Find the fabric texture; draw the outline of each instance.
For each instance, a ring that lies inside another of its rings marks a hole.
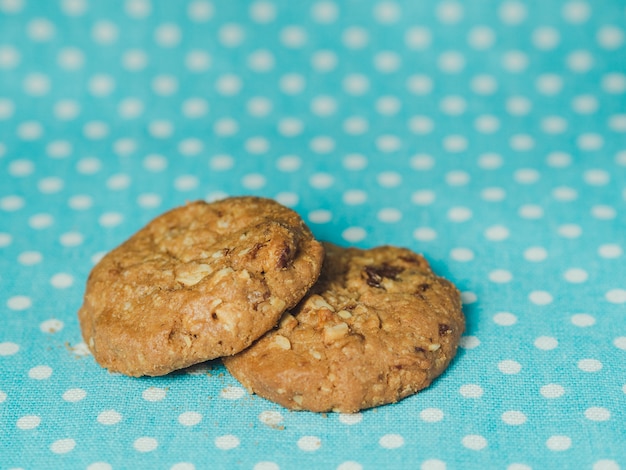
[[[340,469],[626,469],[626,12],[623,1],[566,0],[310,1],[0,0],[0,469],[241,468],[259,470],[310,468]],[[299,212],[319,240],[363,247],[392,244],[422,252],[437,272],[459,285],[468,325],[456,360],[430,388],[399,403],[351,415],[291,412],[244,391],[217,360],[167,377],[135,379],[109,373],[97,365],[82,342],[77,317],[88,273],[95,262],[159,213],[188,201],[245,194],[271,197]]]

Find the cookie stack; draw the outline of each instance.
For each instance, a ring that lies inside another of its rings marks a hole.
[[[250,391],[291,409],[350,412],[397,401],[428,386],[447,366],[455,354],[464,325],[459,293],[450,282],[434,274],[423,257],[407,249],[385,246],[367,250],[340,247],[318,242],[296,212],[269,199],[254,197],[234,197],[211,203],[197,201],[160,215],[95,265],[88,279],[83,305],[78,313],[83,336],[98,363],[110,370],[132,376],[158,376],[205,361],[221,357],[228,370]]]

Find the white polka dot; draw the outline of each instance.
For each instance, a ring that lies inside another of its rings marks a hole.
[[[53,275],[50,279],[50,284],[54,287],[58,289],[64,289],[72,286],[74,282],[74,278],[70,274],[64,273],[58,273]]]
[[[190,427],[199,424],[202,419],[202,415],[197,412],[190,411],[181,413],[178,417],[178,422],[182,425]]]
[[[54,442],[50,445],[50,449],[53,453],[58,454],[63,454],[68,453],[74,449],[77,443],[72,439],[68,438],[66,439],[61,439]]]
[[[483,436],[479,435],[467,435],[462,438],[462,445],[467,448],[471,450],[481,450],[488,446],[487,440]]]
[[[158,446],[158,442],[155,438],[149,437],[140,437],[133,442],[133,446],[135,450],[141,453],[154,451]]]
[[[65,391],[62,396],[63,400],[70,402],[77,402],[82,400],[86,397],[87,393],[85,390],[78,388],[73,388]]]
[[[583,50],[577,50],[572,52],[566,56],[566,63],[569,69],[575,72],[579,73],[583,73],[587,72],[592,69],[594,64],[594,60],[592,55],[589,51]]]
[[[414,94],[419,95],[427,95],[432,91],[433,87],[433,80],[429,76],[423,75],[412,75],[407,79],[406,84],[408,91]]]
[[[182,155],[187,156],[195,156],[201,153],[204,149],[204,144],[200,139],[196,138],[188,138],[181,141],[178,146],[178,150]]]
[[[16,425],[19,429],[24,430],[29,430],[38,427],[41,422],[41,417],[34,415],[28,415],[20,417],[17,421]]]
[[[280,120],[278,124],[278,130],[280,134],[286,137],[293,137],[301,134],[304,128],[304,123],[300,119],[292,117],[288,117]]]
[[[411,196],[411,203],[418,205],[429,205],[433,203],[436,199],[436,195],[434,191],[430,190],[421,190],[414,192]]]
[[[454,0],[443,0],[438,4],[436,8],[435,13],[439,21],[444,24],[455,24],[459,22],[463,17],[463,8],[462,4]]]
[[[222,450],[230,450],[235,448],[240,445],[240,441],[238,437],[233,435],[224,435],[216,437],[214,442],[216,447]]]
[[[567,202],[575,200],[578,198],[578,194],[576,190],[572,188],[563,186],[559,187],[553,189],[552,194],[555,199],[561,201]]]
[[[397,151],[401,149],[402,142],[398,136],[392,135],[381,135],[376,140],[376,146],[378,150],[385,153],[389,153]]]
[[[561,11],[564,20],[570,23],[574,24],[578,24],[586,22],[591,14],[591,10],[589,6],[585,1],[579,0],[573,0],[564,4]]]
[[[580,95],[573,98],[571,103],[572,109],[576,112],[580,114],[592,114],[596,112],[599,106],[598,101],[595,96],[591,95]]]
[[[62,330],[64,326],[64,323],[57,319],[53,318],[40,323],[39,327],[42,332],[52,334],[56,333]]]
[[[626,114],[616,114],[609,117],[608,124],[609,128],[615,132],[626,133]]]
[[[11,162],[8,166],[8,172],[11,176],[16,177],[24,177],[29,175],[33,173],[35,167],[32,161],[25,159],[19,159]]]
[[[112,76],[103,74],[99,74],[91,77],[88,82],[88,89],[90,93],[94,96],[99,97],[104,97],[109,95],[112,93],[116,86],[115,80]]]
[[[397,209],[393,208],[385,208],[380,210],[377,214],[377,219],[384,223],[396,223],[402,219],[402,212]]]
[[[512,149],[518,151],[526,151],[531,150],[534,146],[534,140],[532,136],[525,134],[517,134],[512,136],[511,137],[509,143]]]
[[[197,177],[193,175],[182,175],[174,179],[174,187],[179,191],[190,191],[194,189],[199,185],[199,181]]]
[[[586,409],[584,413],[585,416],[588,420],[602,422],[600,421],[605,421],[609,420],[611,416],[611,412],[607,409],[602,407],[591,407]]]
[[[484,234],[486,238],[492,241],[501,241],[507,239],[509,236],[509,230],[505,227],[500,225],[496,225],[490,227],[486,229]]]
[[[534,291],[529,294],[528,298],[531,302],[537,305],[547,305],[553,302],[553,296],[549,292],[543,291]]]
[[[280,468],[276,463],[269,461],[263,461],[256,463],[253,468],[253,470],[280,470]]]
[[[14,296],[9,298],[6,303],[7,307],[11,310],[19,311],[27,309],[31,307],[32,303],[31,299],[27,296],[23,296],[17,295],[19,296]]]
[[[320,224],[329,223],[332,219],[332,213],[327,210],[319,209],[321,210],[316,210],[309,212],[308,216],[308,220],[313,223]]]
[[[43,126],[39,122],[33,121],[27,121],[18,125],[17,134],[19,138],[25,141],[33,141],[38,139],[42,137],[44,130]]]
[[[396,71],[401,65],[402,61],[400,55],[394,52],[390,51],[383,51],[374,55],[373,61],[375,69],[382,73],[391,73]]]
[[[444,414],[442,410],[438,408],[426,408],[421,411],[419,415],[421,420],[427,422],[439,422],[444,418]]]
[[[345,29],[342,34],[342,41],[345,46],[351,49],[360,49],[364,47],[368,44],[369,40],[369,36],[367,30],[361,27],[356,26],[352,26]]]
[[[51,215],[47,214],[35,214],[29,218],[28,224],[31,228],[36,229],[43,229],[51,226],[55,222]],[[4,246],[1,240],[3,236],[0,236],[0,246]]]
[[[322,50],[314,53],[311,57],[311,64],[314,69],[319,72],[328,72],[332,70],[337,66],[338,60],[337,55],[332,51],[326,50]]]
[[[23,265],[28,266],[34,265],[40,263],[43,259],[42,253],[35,251],[26,251],[19,254],[17,259],[19,263]]]
[[[422,135],[431,133],[434,129],[435,125],[433,120],[426,116],[414,116],[409,119],[408,126],[409,130],[413,133]]]
[[[486,188],[481,191],[481,198],[485,200],[485,201],[494,202],[502,201],[506,197],[506,193],[503,188],[493,187],[489,187],[491,188]]]
[[[20,62],[21,57],[19,51],[15,47],[8,45],[2,45],[0,48],[0,69],[12,69],[16,67]]]
[[[462,336],[459,341],[459,346],[463,348],[464,349],[474,349],[480,345],[481,343],[479,339],[475,336],[471,336],[467,335],[468,336]]]
[[[579,225],[573,224],[565,224],[557,227],[557,233],[561,236],[567,238],[575,238],[579,237],[582,233],[582,229]]]
[[[138,195],[137,201],[138,205],[144,208],[154,208],[158,207],[161,203],[161,198],[158,194],[150,193],[146,193]]]
[[[477,75],[472,79],[471,83],[471,87],[474,92],[478,94],[485,95],[489,95],[495,93],[498,87],[498,82],[493,76],[489,75]]]
[[[0,98],[0,120],[4,120],[8,119],[12,117],[15,109],[15,106],[13,102],[9,100],[4,98]],[[0,59],[1,61],[1,55]],[[1,50],[0,53],[1,54]]]
[[[339,413],[339,417],[338,418],[341,423],[348,425],[352,425],[357,424],[361,422],[364,416],[360,413]]]
[[[161,96],[170,96],[178,91],[178,80],[171,75],[158,75],[152,79],[152,90],[156,95]]]
[[[78,70],[82,68],[84,64],[85,58],[82,50],[75,47],[67,47],[60,50],[57,57],[57,61],[60,67],[69,70]]]
[[[212,64],[212,60],[210,55],[206,51],[200,50],[190,50],[185,57],[185,65],[190,71],[195,72],[201,72],[205,71],[210,68]]]
[[[519,411],[510,410],[512,411],[507,411],[503,413],[501,417],[503,422],[509,425],[513,426],[520,425],[524,424],[527,420],[527,418],[525,414]]]
[[[603,244],[598,249],[598,255],[603,258],[611,259],[620,257],[623,253],[621,246],[616,244]]]
[[[490,115],[483,115],[477,117],[474,122],[474,126],[476,130],[484,134],[490,134],[496,132],[500,127],[500,121],[497,117]]]
[[[577,362],[577,366],[581,371],[586,372],[597,372],[603,368],[603,364],[599,360],[593,359],[583,359]]]
[[[314,173],[309,179],[309,183],[313,188],[318,189],[326,189],[330,187],[334,184],[334,177],[327,173]]]
[[[508,0],[503,3],[499,6],[498,13],[500,18],[503,23],[510,25],[516,25],[521,23],[525,20],[527,15],[526,6],[521,1],[513,0]]]
[[[467,337],[462,337],[460,343],[462,347],[470,349],[478,346],[480,342],[477,337],[469,336]],[[466,291],[462,291],[461,294],[461,302],[465,305],[473,304],[478,300],[477,296],[474,292]]]
[[[277,161],[276,165],[279,170],[285,172],[293,172],[298,170],[302,166],[302,161],[299,156],[295,155],[287,155],[280,157]]]
[[[527,204],[520,207],[518,211],[519,216],[526,219],[538,219],[543,217],[544,213],[543,208],[540,206],[531,204]]]
[[[360,135],[364,133],[368,130],[369,125],[368,121],[364,118],[359,116],[353,116],[346,119],[343,123],[343,128],[345,132],[351,135]]]
[[[97,421],[101,424],[109,426],[114,425],[120,422],[122,418],[121,414],[114,410],[106,410],[98,413]]]
[[[537,337],[534,342],[534,346],[538,349],[545,350],[550,350],[555,349],[558,345],[558,340],[552,337],[545,336]]]
[[[296,193],[290,192],[281,192],[276,194],[274,198],[276,201],[288,207],[293,207],[297,205],[299,201],[299,197]]]
[[[476,26],[471,28],[468,34],[467,40],[469,45],[473,48],[478,50],[482,50],[487,49],[492,46],[495,42],[496,37],[494,31],[490,28],[486,26]]]
[[[611,303],[620,304],[626,303],[626,289],[613,289],[606,292],[605,295],[606,300]]]
[[[446,470],[447,467],[445,462],[441,460],[435,459],[429,459],[424,461],[423,461],[420,467],[420,470]]]
[[[513,176],[516,182],[523,184],[530,184],[534,183],[538,181],[540,177],[540,173],[536,170],[531,168],[524,168],[515,171]]]
[[[84,124],[83,133],[86,138],[94,140],[101,139],[107,136],[109,132],[109,126],[105,122],[99,121],[91,121]]]
[[[604,205],[594,205],[591,210],[591,215],[595,218],[602,220],[610,220],[616,218],[617,212],[613,207]]]
[[[528,98],[521,96],[514,96],[507,99],[506,104],[506,108],[508,113],[515,116],[522,116],[528,114],[532,108],[532,102]]]
[[[389,1],[385,0],[380,2],[375,5],[373,13],[374,15],[374,19],[380,23],[388,25],[395,23],[400,19],[402,13],[400,8],[398,4],[393,1]]]
[[[484,394],[482,387],[476,384],[465,384],[460,387],[459,391],[462,396],[466,398],[479,398]]]
[[[464,98],[460,96],[454,95],[444,97],[440,102],[439,105],[440,110],[445,114],[454,115],[460,115],[464,113],[466,109],[467,104]]]
[[[39,191],[45,194],[50,194],[58,192],[62,190],[64,186],[64,181],[57,177],[47,177],[43,178],[37,182],[37,187]]]
[[[136,19],[140,19],[145,18],[151,14],[152,8],[151,4],[149,0],[127,0],[124,9],[127,15],[131,17]]]
[[[243,85],[241,78],[239,76],[232,74],[226,74],[219,77],[218,78],[215,85],[217,91],[221,94],[226,96],[230,96],[237,95],[240,91]]]
[[[350,205],[357,205],[365,203],[367,200],[367,192],[360,190],[349,190],[344,192],[342,196],[342,200],[345,204]]]
[[[495,323],[501,326],[511,326],[517,323],[517,316],[509,312],[499,312],[494,315],[493,320]]]
[[[162,401],[166,396],[167,392],[166,389],[154,387],[149,387],[142,392],[142,398],[147,401],[152,402]]]
[[[424,27],[417,26],[413,26],[406,31],[404,36],[404,40],[406,45],[409,49],[416,50],[421,50],[425,49],[429,47],[431,43],[431,32],[428,28]]]
[[[435,164],[435,159],[431,155],[425,154],[418,154],[411,157],[410,164],[411,168],[415,170],[422,171],[431,169]]]
[[[30,39],[37,42],[45,42],[50,41],[54,37],[56,32],[55,25],[49,20],[45,18],[33,18],[26,26],[26,32]]]
[[[449,135],[444,138],[442,143],[444,148],[447,152],[454,153],[462,152],[468,148],[468,142],[465,136],[461,135]]]
[[[512,273],[506,270],[499,269],[489,272],[489,278],[491,282],[498,283],[506,283],[510,282],[513,278]]]
[[[350,74],[345,77],[342,82],[343,90],[352,95],[361,95],[365,93],[369,88],[369,82],[368,78],[364,75],[360,74]]]
[[[105,462],[94,462],[86,467],[86,470],[113,470],[113,467],[109,464]]]
[[[221,390],[220,395],[221,398],[229,400],[236,400],[241,398],[245,395],[245,391],[242,387],[234,386],[227,386]]]
[[[579,135],[576,141],[578,148],[584,151],[591,151],[598,150],[603,147],[604,143],[604,138],[600,134],[592,133],[584,133]]]
[[[264,411],[259,414],[259,420],[264,424],[272,427],[280,425],[284,419],[283,415],[279,412],[275,411]]]
[[[564,388],[560,385],[556,384],[548,384],[540,387],[540,392],[543,397],[546,398],[552,399],[561,397],[565,392]]]
[[[450,256],[453,260],[461,262],[468,262],[474,259],[474,255],[473,251],[467,248],[455,248],[450,251]]]
[[[390,116],[398,113],[402,106],[401,101],[397,97],[393,96],[382,96],[376,101],[375,106],[378,113],[383,115]]]
[[[565,451],[571,447],[571,438],[567,436],[554,435],[549,438],[546,442],[546,446],[553,451]]]
[[[143,162],[143,167],[150,171],[156,172],[164,170],[167,166],[167,160],[164,156],[153,154],[146,156]]]
[[[53,371],[51,367],[44,365],[39,365],[41,366],[36,366],[32,368],[28,371],[28,376],[33,379],[38,380],[43,380],[47,379],[51,376]]]
[[[366,238],[367,232],[361,227],[349,227],[342,231],[342,238],[349,242],[356,243],[361,241]]]
[[[157,27],[154,34],[154,39],[157,44],[162,47],[169,48],[177,46],[180,42],[182,38],[182,33],[179,26],[174,23],[166,23]]]
[[[610,25],[603,25],[598,31],[596,37],[597,42],[602,48],[610,50],[614,50],[620,48],[624,43],[624,34],[623,30],[616,26]]]
[[[69,207],[75,210],[85,210],[91,208],[93,204],[93,200],[90,196],[86,195],[76,195],[71,197],[68,202]]]
[[[308,37],[306,30],[300,26],[291,25],[284,28],[280,31],[280,40],[283,45],[289,48],[293,48],[295,49],[303,47],[307,43]]]
[[[548,253],[546,249],[542,247],[530,247],[524,251],[524,257],[527,261],[536,262],[544,261],[548,257]]]
[[[16,354],[19,351],[20,347],[18,344],[10,342],[2,342],[4,343],[0,343],[0,356],[8,356]]]
[[[503,54],[502,59],[502,64],[503,68],[509,72],[514,73],[519,73],[523,71],[527,68],[529,63],[529,59],[527,55],[523,52],[518,50],[511,50]]]
[[[447,73],[459,73],[464,69],[465,65],[465,58],[463,54],[457,51],[446,51],[439,55],[437,62],[438,67],[442,72]]]
[[[587,327],[592,326],[596,323],[596,319],[591,315],[585,313],[576,314],[572,315],[571,320],[572,324],[579,327]]]
[[[498,370],[504,374],[510,375],[517,374],[522,370],[522,365],[518,362],[514,360],[503,360],[498,363]]]
[[[540,121],[541,130],[547,134],[555,135],[556,134],[560,134],[566,131],[568,126],[567,120],[560,116],[547,116]]]
[[[535,85],[538,91],[543,94],[550,96],[558,94],[562,90],[563,84],[563,80],[561,76],[554,74],[541,74],[536,80]]]
[[[250,69],[256,72],[267,72],[273,69],[275,64],[275,60],[273,54],[269,50],[264,49],[255,51],[248,56],[247,60],[247,64]]]
[[[402,176],[398,173],[391,171],[386,171],[378,174],[377,179],[378,184],[383,187],[388,188],[396,187],[400,185],[402,181]]]
[[[360,154],[349,154],[344,157],[342,161],[344,168],[351,171],[355,171],[362,170],[367,167],[368,163],[367,159],[364,155]]]
[[[472,212],[469,208],[465,207],[454,207],[449,209],[447,213],[447,217],[450,221],[459,223],[467,221],[472,218]]]
[[[244,42],[246,34],[242,26],[238,24],[232,23],[227,23],[222,26],[218,31],[218,38],[221,44],[227,47],[236,47],[240,45]]]
[[[319,23],[326,24],[332,23],[337,20],[339,14],[339,10],[336,4],[330,1],[319,1],[312,5],[311,12],[311,16],[313,20]]]
[[[616,461],[607,459],[603,459],[595,462],[593,466],[592,470],[620,470],[621,468],[619,464]]]
[[[214,7],[212,3],[208,1],[202,0],[195,0],[188,4],[187,12],[190,19],[195,22],[206,22],[210,20],[214,14]]]
[[[382,436],[379,440],[379,445],[386,449],[394,449],[399,448],[403,446],[405,442],[403,436],[399,434],[387,434]]]
[[[582,283],[588,280],[588,273],[584,270],[580,268],[571,268],[564,272],[563,276],[566,281],[572,283]]]

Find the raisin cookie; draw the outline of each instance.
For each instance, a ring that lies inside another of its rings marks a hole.
[[[223,360],[228,370],[250,391],[291,409],[302,409],[320,412],[331,411],[350,412],[397,401],[426,387],[443,372],[454,356],[465,324],[458,290],[448,281],[435,275],[424,258],[407,249],[387,246],[366,250],[325,245],[326,256],[319,280],[296,308],[284,314],[277,329],[268,333],[243,352]]]
[[[309,229],[295,212],[271,200],[254,197],[236,197],[212,203],[197,201],[172,210],[156,218],[125,242],[106,255],[93,269],[88,279],[83,304],[78,314],[84,339],[98,362],[109,370],[132,376],[157,376],[207,360],[240,352],[275,325],[285,310],[296,305],[318,278],[324,255],[323,246],[314,239]]]

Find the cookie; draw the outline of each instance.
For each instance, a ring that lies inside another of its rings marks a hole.
[[[157,376],[207,360],[239,352],[276,325],[285,310],[295,306],[317,279],[324,257],[322,245],[314,239],[309,229],[295,212],[271,200],[254,197],[237,197],[210,203],[199,201],[174,209],[156,218],[121,245],[110,252],[94,267],[88,279],[83,304],[78,314],[84,339],[98,363],[112,371],[132,376]]]
[[[458,290],[448,281],[435,275],[424,258],[407,249],[387,246],[366,250],[339,247],[325,243],[326,256],[319,280],[295,309],[284,314],[278,327],[265,335],[245,351],[222,360],[227,368],[248,390],[290,409],[299,410],[352,412],[397,401],[426,387],[444,371],[454,356],[465,324]]]

